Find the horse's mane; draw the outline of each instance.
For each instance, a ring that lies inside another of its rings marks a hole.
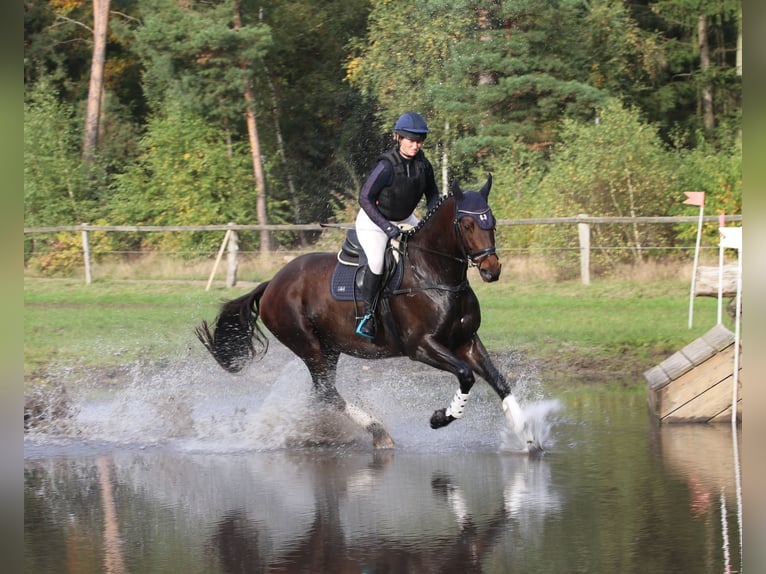
[[[429,210],[418,223],[415,227],[406,231],[405,236],[411,237],[420,231],[450,198],[454,197],[451,191],[449,194],[440,196],[437,202],[432,209]]]

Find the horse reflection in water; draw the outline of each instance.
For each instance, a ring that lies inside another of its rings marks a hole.
[[[227,454],[182,453],[164,448],[118,450],[99,457],[58,457],[25,462],[25,549],[39,572],[60,571],[60,564],[80,565],[78,572],[187,572],[191,573],[302,572],[337,574],[367,572],[427,573],[514,572],[544,551],[548,525],[557,530],[566,491],[547,458],[460,452],[460,456],[396,454],[379,450],[369,453],[314,450]]]
[[[457,377],[459,385],[449,406],[434,411],[429,425],[436,430],[462,417],[476,374],[486,380],[499,396],[508,422],[528,451],[535,452],[541,448],[506,380],[493,364],[477,333],[481,320],[479,302],[467,279],[468,266],[476,266],[483,281],[494,282],[500,277],[501,267],[495,248],[495,221],[487,201],[492,182],[491,174],[480,191],[463,191],[457,182],[453,182],[451,195],[444,198],[414,229],[402,232],[401,241],[390,247],[401,256],[403,267],[401,283],[397,288],[384,290],[381,308],[391,310],[380,320],[375,339],[362,337],[355,333],[356,319],[361,314],[356,301],[339,301],[332,296],[329,284],[338,259],[335,253],[311,253],[296,258],[282,268],[271,280],[260,284],[252,291],[223,305],[213,331],[205,321],[197,329],[197,336],[225,370],[238,373],[255,357],[266,352],[269,342],[257,322],[259,318],[274,336],[304,361],[311,375],[316,399],[341,411],[372,434],[374,448],[390,448],[395,444],[382,423],[356,406],[346,402],[336,389],[336,371],[340,354],[369,359],[403,356],[451,373]]]
[[[407,572],[451,574],[483,573],[488,560],[496,553],[503,555],[507,540],[531,542],[542,533],[545,517],[562,509],[559,497],[550,491],[550,471],[543,458],[511,458],[512,468],[495,473],[490,471],[482,488],[472,489],[477,477],[472,473],[460,477],[437,467],[430,470],[431,479],[418,481],[415,493],[403,492],[402,502],[385,496],[387,464],[391,459],[377,454],[368,466],[351,472],[336,460],[329,459],[314,467],[317,472],[312,478],[315,508],[312,522],[287,545],[278,550],[270,536],[268,524],[242,509],[231,509],[218,521],[210,542],[222,570],[227,573],[248,572],[288,573],[295,572],[332,572],[336,574],[367,572]],[[530,489],[536,491],[529,509],[520,507],[518,498],[529,494]],[[428,532],[412,517],[431,522]],[[398,473],[393,479],[400,483],[402,477]]]

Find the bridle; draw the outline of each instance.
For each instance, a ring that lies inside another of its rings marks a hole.
[[[403,257],[407,257],[408,250],[412,248],[461,263],[464,267],[462,280],[456,285],[431,284],[411,263],[412,269],[416,277],[425,284],[419,286],[391,291],[391,295],[409,295],[419,292],[434,290],[456,293],[461,292],[469,288],[469,283],[465,272],[469,266],[478,267],[488,257],[496,254],[496,248],[494,244],[484,248],[470,252],[466,248],[466,241],[460,223],[461,217],[468,216],[476,218],[485,217],[481,221],[488,221],[491,214],[490,208],[477,212],[459,209],[456,201],[453,225],[456,234],[460,239],[460,243],[463,256],[457,257],[451,254],[429,248],[416,244],[411,244],[409,240],[412,236],[413,231],[408,231],[402,235],[402,239],[396,242],[392,241],[392,247]]]
[[[494,244],[474,251],[468,252],[466,248],[466,241],[460,221],[464,216],[471,216],[477,221],[488,221],[491,216],[491,210],[489,207],[480,211],[471,211],[459,208],[455,201],[455,216],[453,221],[453,225],[456,234],[460,239],[460,243],[463,257],[456,257],[453,255],[417,245],[410,245],[406,235],[403,243],[405,252],[410,246],[422,251],[457,261],[469,267],[478,267],[487,258],[492,255],[496,255],[496,247]],[[496,228],[493,224],[492,229]]]
[[[460,221],[465,216],[471,216],[477,221],[488,221],[491,216],[491,210],[488,206],[485,210],[479,211],[471,211],[458,208],[456,202],[456,215],[453,224],[461,240],[461,245],[466,263],[470,266],[478,267],[486,258],[492,255],[496,255],[496,246],[493,244],[484,248],[470,252],[466,252],[465,239]],[[491,229],[494,230],[494,224]]]

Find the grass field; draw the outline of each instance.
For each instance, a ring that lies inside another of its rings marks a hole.
[[[491,351],[521,350],[549,370],[598,378],[602,375],[640,378],[641,373],[711,328],[716,323],[716,301],[711,298],[696,298],[694,329],[688,329],[689,284],[685,281],[671,280],[641,281],[617,280],[594,281],[589,287],[576,282],[518,281],[505,277],[495,284],[484,284],[477,280],[471,282],[482,304],[481,338]],[[202,348],[192,332],[201,319],[213,319],[220,303],[250,290],[253,284],[243,284],[231,289],[216,286],[206,292],[204,282],[158,282],[99,280],[87,286],[80,280],[26,278],[24,284],[24,370],[26,383],[51,380],[61,369],[122,368],[138,361],[164,363]],[[726,316],[725,324],[732,328]]]

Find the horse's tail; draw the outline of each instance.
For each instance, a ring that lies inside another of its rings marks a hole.
[[[260,284],[252,291],[223,305],[215,322],[215,329],[211,332],[210,325],[205,321],[195,329],[197,337],[223,368],[227,371],[233,373],[239,372],[252,361],[254,357],[264,355],[268,349],[268,339],[257,324],[259,313],[258,304],[269,282],[265,282]]]

